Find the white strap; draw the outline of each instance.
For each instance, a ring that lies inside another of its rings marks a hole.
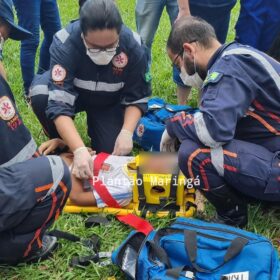
[[[215,148],[211,148],[211,160],[213,165],[218,173],[221,177],[224,177],[224,155],[222,146]]]
[[[280,76],[268,60],[268,59],[264,58],[266,57],[255,51],[248,48],[244,48],[243,46],[243,48],[239,48],[233,49],[226,51],[222,54],[222,56],[235,55],[250,55],[258,60],[263,66],[266,70],[270,76],[274,81],[278,88],[280,89]]]
[[[43,199],[55,192],[64,175],[64,167],[63,162],[61,158],[57,156],[49,156],[47,157],[48,159],[50,164],[53,180],[53,184],[51,188],[50,188],[48,192]]]

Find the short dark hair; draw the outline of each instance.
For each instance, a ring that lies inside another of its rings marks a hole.
[[[80,23],[82,32],[85,34],[90,30],[116,29],[119,34],[123,23],[120,13],[114,1],[112,0],[87,0],[82,6],[80,10]]]
[[[81,8],[86,1],[87,0],[79,0],[79,7]]]
[[[214,28],[208,23],[204,20],[198,17],[187,16],[178,20],[173,26],[168,39],[167,44],[167,48],[171,50],[173,54],[178,54],[182,52],[183,45],[184,43],[197,41],[200,45],[207,49],[211,47],[213,40],[217,40]]]

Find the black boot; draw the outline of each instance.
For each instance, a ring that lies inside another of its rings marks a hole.
[[[208,200],[216,209],[217,215],[213,222],[221,223],[242,228],[247,225],[248,219],[248,213],[247,204],[242,197],[242,195],[238,195],[232,188],[226,185],[223,185],[219,187],[211,190],[207,192],[203,191],[204,195]]]

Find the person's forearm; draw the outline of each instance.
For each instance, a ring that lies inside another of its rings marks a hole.
[[[190,13],[189,0],[177,0],[179,8],[179,14],[184,15],[182,14],[186,15],[190,15]]]
[[[83,141],[80,136],[75,126],[74,122],[71,117],[65,116],[58,116],[54,121],[56,127],[58,132],[61,137],[65,142],[72,152],[73,152],[78,148],[83,147],[85,146]]]
[[[186,105],[187,103],[188,97],[189,97],[191,92],[191,88],[189,87],[183,87],[178,85],[177,88],[177,96],[178,104],[181,105]]]
[[[138,122],[142,115],[141,111],[138,107],[134,106],[130,106],[125,109],[124,123],[122,129],[124,129],[129,131],[132,133],[133,133],[136,127]]]

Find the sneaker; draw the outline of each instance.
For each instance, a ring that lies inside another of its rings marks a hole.
[[[32,263],[44,260],[50,258],[57,247],[58,246],[57,239],[56,237],[45,234],[42,239],[42,247],[36,252],[31,256],[24,259],[23,261],[27,263]]]
[[[31,103],[31,99],[32,98],[28,97],[28,95],[24,94],[24,99],[25,103],[30,110],[32,108]]]

